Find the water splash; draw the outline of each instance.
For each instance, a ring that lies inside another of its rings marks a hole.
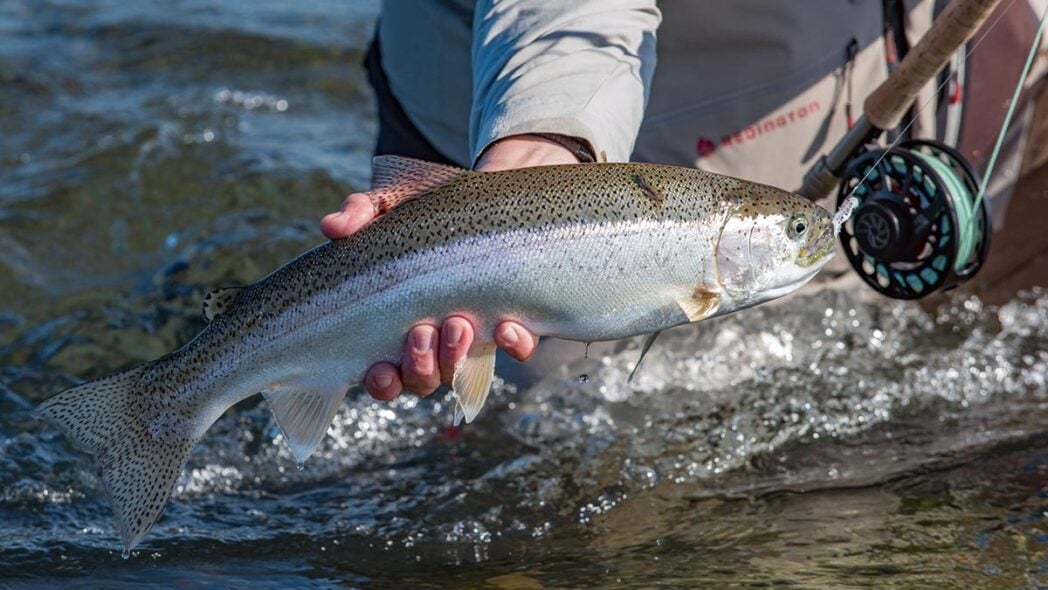
[[[960,296],[935,315],[908,304],[832,290],[793,297],[791,306],[766,306],[667,333],[651,351],[646,369],[631,386],[625,382],[642,342],[632,340],[598,359],[579,359],[524,393],[498,382],[480,419],[457,436],[448,436],[443,423],[451,394],[422,399],[406,395],[389,404],[351,394],[307,470],[301,472],[263,404],[233,412],[219,420],[194,451],[170,511],[148,542],[185,548],[266,544],[303,547],[376,544],[397,554],[439,546],[439,563],[475,563],[495,559],[506,542],[551,545],[588,534],[592,527],[628,528],[635,502],[684,495],[693,498],[861,484],[897,478],[899,472],[1015,437],[1038,426],[1037,406],[1048,401],[1048,291],[1036,291],[997,309]],[[0,441],[0,511],[13,516],[0,525],[0,537],[35,553],[55,545],[90,556],[118,545],[94,463],[47,429],[28,432],[17,412],[0,415],[0,433],[21,433]],[[877,453],[854,456],[857,440],[880,430],[894,434]],[[76,526],[22,530],[44,508]],[[797,449],[797,466],[784,471],[781,461]],[[914,442],[934,431],[934,441]],[[600,371],[582,373],[596,362]],[[572,377],[590,375],[589,384]],[[77,490],[72,498],[56,492]]]
[[[249,18],[228,18],[231,3],[214,4],[233,26],[215,28],[211,10],[202,26],[179,28],[177,4],[157,19],[98,17],[101,10],[139,10],[129,3],[85,3],[86,25],[74,12],[32,11],[7,20],[26,30],[0,40],[0,54],[17,65],[41,55],[53,55],[0,86],[12,109],[0,114],[12,123],[13,157],[0,163],[13,179],[0,189],[8,250],[16,277],[0,295],[0,583],[21,576],[41,585],[74,583],[109,586],[146,584],[296,586],[339,580],[349,586],[397,586],[466,574],[465,585],[585,587],[621,577],[624,585],[642,587],[700,579],[838,587],[870,575],[873,562],[900,585],[931,586],[960,567],[974,580],[992,565],[997,584],[1021,587],[1040,556],[1037,526],[1043,522],[1043,442],[1021,438],[1043,430],[1048,364],[1048,292],[1039,291],[997,308],[961,297],[938,313],[849,293],[806,295],[672,333],[655,348],[632,386],[625,384],[641,342],[557,371],[527,392],[499,383],[480,418],[462,431],[445,428],[451,396],[403,397],[387,405],[353,392],[307,470],[300,472],[264,405],[241,404],[218,420],[193,453],[171,507],[135,558],[124,564],[96,462],[30,416],[32,407],[54,391],[175,348],[198,331],[201,286],[249,281],[316,241],[315,220],[339,193],[366,184],[374,116],[365,81],[346,67],[371,36],[371,19],[346,32],[346,18],[330,16],[359,3],[318,3],[313,21],[286,18],[286,3],[264,0],[250,11],[266,10],[281,31],[289,21],[304,41],[273,40]],[[38,236],[56,233],[48,220],[96,219],[58,232],[70,243],[112,247],[89,259]],[[904,478],[934,460],[965,464],[959,481]],[[115,63],[152,82],[132,87],[83,77]],[[346,141],[327,142],[335,127],[363,130]],[[844,520],[872,545],[847,544]],[[220,88],[260,89],[240,103]],[[505,566],[525,556],[528,570],[507,576]],[[845,494],[819,496],[810,490],[851,485]],[[231,47],[258,59],[219,60]],[[50,95],[71,88],[91,88],[84,96]],[[333,72],[322,87],[304,83]],[[126,218],[166,221],[127,225]],[[1030,449],[1032,458],[999,447]]]

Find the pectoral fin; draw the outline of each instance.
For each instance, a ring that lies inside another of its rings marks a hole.
[[[325,435],[345,395],[345,391],[315,391],[305,392],[291,388],[284,388],[269,392],[263,392],[276,422],[296,460],[301,463],[311,456]]]
[[[690,322],[697,322],[713,315],[718,311],[720,305],[721,299],[720,295],[703,287],[699,287],[688,297],[681,298],[676,301]]]
[[[494,374],[496,345],[492,343],[474,342],[465,358],[461,360],[455,368],[452,385],[456,398],[456,406],[454,423],[457,427],[464,419],[466,423],[470,423],[479,413],[486,401],[490,390]]]

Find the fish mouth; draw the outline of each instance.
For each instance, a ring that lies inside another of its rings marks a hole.
[[[836,250],[836,236],[829,228],[825,228],[817,238],[812,241],[810,245],[802,250],[797,260],[797,265],[803,267],[820,266],[831,259]]]

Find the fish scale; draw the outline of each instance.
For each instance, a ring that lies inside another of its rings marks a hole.
[[[384,214],[351,237],[315,247],[253,285],[238,290],[222,289],[205,300],[206,328],[183,348],[144,366],[65,390],[36,410],[99,459],[126,552],[137,544],[161,515],[192,446],[227,409],[244,398],[262,392],[294,457],[301,463],[317,448],[348,390],[362,380],[368,366],[378,361],[399,362],[405,334],[414,325],[459,314],[473,324],[477,338],[453,375],[457,420],[473,421],[485,403],[494,371],[493,329],[501,320],[519,321],[537,334],[591,342],[647,333],[732,312],[789,293],[806,283],[833,255],[834,239],[829,214],[806,200],[776,188],[686,168],[646,164],[585,164],[480,173],[398,157],[380,157],[375,159],[373,203]]]

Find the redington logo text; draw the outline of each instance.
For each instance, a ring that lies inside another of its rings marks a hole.
[[[735,132],[721,137],[719,143],[720,147],[726,147],[737,146],[756,139],[763,135],[775,132],[811,115],[821,110],[821,104],[817,99],[799,107],[766,119]],[[700,137],[695,145],[699,158],[711,156],[717,149],[717,143],[710,138]]]

